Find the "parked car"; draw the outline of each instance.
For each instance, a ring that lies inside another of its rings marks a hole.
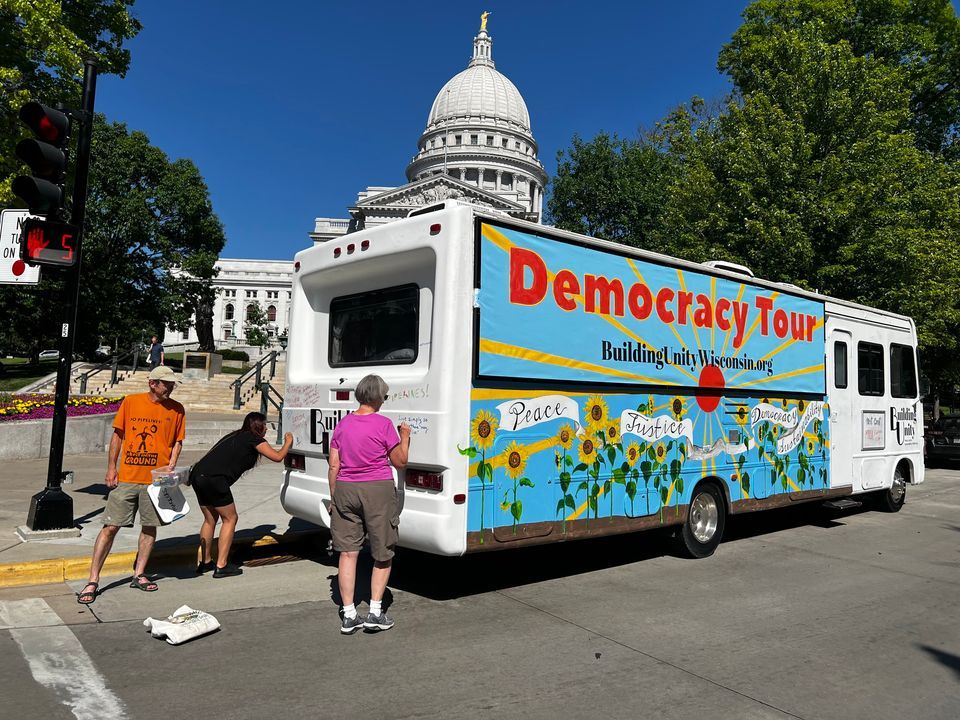
[[[926,465],[931,466],[943,461],[960,460],[960,414],[941,415],[940,419],[932,423],[926,431]]]
[[[108,345],[101,345],[95,349],[95,354],[98,359],[108,359],[111,355],[112,348]]]
[[[59,358],[59,350],[44,350],[39,353],[39,360],[41,361],[54,359],[54,360]]]

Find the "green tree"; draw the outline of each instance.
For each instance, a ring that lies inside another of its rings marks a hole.
[[[591,142],[574,135],[570,150],[557,152],[558,166],[547,208],[548,220],[553,224],[564,229],[649,249],[658,223],[667,183],[674,169],[672,157],[662,152],[651,137],[630,140],[600,132]]]
[[[256,303],[251,303],[247,308],[245,316],[244,331],[246,341],[249,345],[262,348],[269,344],[270,338],[267,329],[268,322],[267,317],[262,308]]]
[[[212,209],[207,188],[194,163],[181,159],[172,162],[140,132],[129,132],[123,124],[109,123],[99,115],[94,129],[86,227],[82,250],[81,289],[76,334],[77,351],[88,355],[95,348],[100,337],[119,338],[121,349],[139,338],[145,328],[159,335],[166,324],[184,330],[191,316],[208,297],[215,262],[224,242],[223,228]],[[53,343],[61,316],[62,286],[58,273],[45,271],[38,288],[0,287],[0,309],[12,319],[6,330],[15,342],[28,345],[31,352]]]
[[[129,67],[130,56],[123,43],[137,34],[142,26],[129,12],[134,0],[0,0],[0,134],[0,205],[19,207],[10,190],[11,179],[18,171],[18,162],[11,151],[22,133],[17,114],[21,105],[32,98],[51,106],[60,103],[78,108],[84,60],[97,60],[99,73],[124,75]]]

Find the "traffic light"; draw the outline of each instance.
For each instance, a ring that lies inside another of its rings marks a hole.
[[[32,265],[71,267],[76,264],[78,256],[76,251],[77,243],[77,227],[65,223],[34,218],[29,218],[23,222],[20,241],[20,256],[23,261]]]
[[[13,191],[26,202],[32,214],[49,216],[53,219],[64,219],[64,188],[67,166],[67,147],[69,139],[70,120],[66,114],[35,101],[30,101],[21,108],[19,116],[36,137],[23,140],[16,146],[15,154],[32,170],[32,175],[15,177],[12,184]]]

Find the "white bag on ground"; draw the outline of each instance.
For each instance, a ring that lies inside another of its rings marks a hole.
[[[155,619],[148,617],[142,623],[154,637],[161,638],[166,637],[166,641],[172,645],[177,645],[192,639],[215,631],[220,628],[220,624],[214,616],[202,610],[195,610],[184,604],[170,616],[165,619]]]

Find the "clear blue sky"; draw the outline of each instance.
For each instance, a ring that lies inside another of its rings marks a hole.
[[[447,80],[467,66],[482,10],[488,10],[495,66],[517,86],[527,103],[542,162],[552,177],[557,151],[568,147],[575,132],[588,139],[603,130],[632,137],[696,94],[711,100],[725,95],[730,85],[716,70],[717,53],[738,26],[747,0],[581,2],[533,0],[526,2],[369,2],[226,0],[141,0],[132,9],[145,28],[128,46],[133,57],[127,77],[103,76],[98,83],[97,110],[144,133],[172,158],[191,158],[204,176],[228,239],[222,256],[284,260],[308,245],[315,216],[347,217],[346,208],[367,185],[400,185],[435,96]]]

